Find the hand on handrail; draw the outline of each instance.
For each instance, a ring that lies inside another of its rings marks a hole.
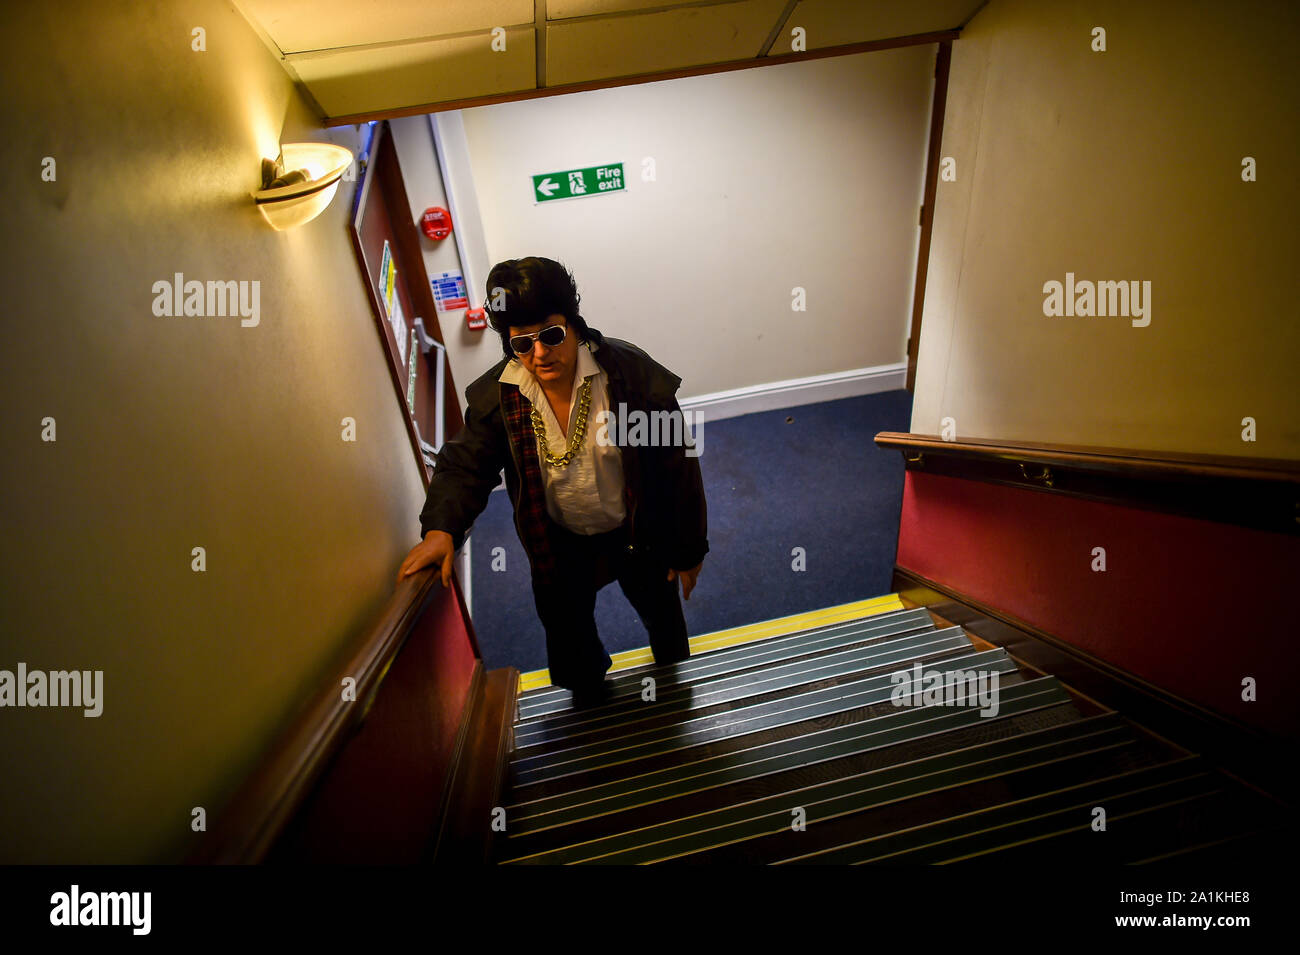
[[[399,569],[396,580],[398,584],[405,578],[432,564],[440,564],[441,580],[444,587],[450,585],[454,556],[453,540],[450,534],[439,530],[430,530],[425,536],[423,540],[408,552]]]

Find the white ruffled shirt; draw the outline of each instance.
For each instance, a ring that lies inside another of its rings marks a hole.
[[[556,456],[563,453],[575,428],[579,404],[578,395],[585,378],[592,377],[592,385],[586,432],[581,447],[566,466],[556,468],[540,458],[547,509],[552,519],[577,534],[590,535],[613,530],[623,522],[626,514],[624,499],[625,481],[620,450],[614,443],[601,446],[597,439],[601,412],[610,410],[607,374],[594,359],[590,343],[579,345],[567,429],[562,430],[537,378],[517,359],[511,360],[497,380],[515,384],[543,418],[549,451]]]

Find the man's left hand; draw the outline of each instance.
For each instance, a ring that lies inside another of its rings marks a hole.
[[[668,570],[667,580],[672,581],[680,578],[683,598],[689,600],[690,593],[694,589],[697,577],[702,566],[702,562],[689,570],[678,571],[671,569]]]

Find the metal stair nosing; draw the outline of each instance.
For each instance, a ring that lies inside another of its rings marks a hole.
[[[862,649],[825,654],[755,670],[711,677],[696,683],[670,685],[668,689],[657,688],[655,701],[642,701],[638,692],[595,708],[575,711],[568,710],[524,723],[515,723],[516,751],[562,741],[580,734],[599,733],[620,725],[654,719],[666,719],[673,715],[857,672],[866,673],[888,667],[892,674],[903,664],[936,660],[946,655],[974,652],[963,634],[940,636],[936,633],[904,638]]]
[[[849,724],[836,726],[671,765],[532,799],[518,799],[519,791],[513,792],[505,807],[514,831],[531,829],[532,820],[559,819],[576,812],[600,812],[640,805],[629,800],[659,798],[684,786],[697,790],[828,760],[908,744],[983,724],[986,718],[972,707],[937,707],[904,708]],[[1003,696],[997,720],[1018,718],[1034,712],[1071,704],[1070,699],[1054,678],[1044,677],[1011,686]]]
[[[782,832],[789,828],[791,805],[798,805],[821,820],[854,814],[873,807],[1068,758],[1137,744],[1136,738],[1112,713],[852,774],[634,829],[510,859],[514,861],[572,862],[593,861],[620,863],[655,861]],[[692,850],[691,843],[702,838],[715,840]]]
[[[938,631],[926,613],[924,619],[914,616],[903,619],[864,618],[699,653],[667,669],[652,663],[614,672],[606,679],[613,690],[640,694],[642,677],[659,670],[667,670],[659,680],[674,685],[685,684],[717,670],[724,672],[752,668],[773,660],[786,659],[817,651],[819,647],[849,646]],[[519,722],[524,723],[538,718],[568,710],[571,704],[571,692],[562,688],[549,686],[528,691],[519,698]],[[902,612],[915,615],[915,611]]]
[[[1078,812],[1064,813],[1054,822],[1023,826],[1007,833],[1015,838],[1011,843],[1000,841],[982,847],[974,838],[952,848],[961,854],[949,856],[945,851],[935,864],[959,863],[977,859],[1000,865],[1042,861],[1045,857],[1058,858],[1061,852],[1068,852],[1074,859],[1091,864],[1128,864],[1152,853],[1174,853],[1187,845],[1185,828],[1190,824],[1190,818],[1219,817],[1213,827],[1217,837],[1209,842],[1222,843],[1253,833],[1263,834],[1266,830],[1234,814],[1235,803],[1231,793],[1220,787],[1222,781],[1211,774],[1204,784],[1204,791],[1171,795],[1162,802],[1132,805],[1112,802],[1106,818],[1106,838],[1099,840],[1088,817],[1077,818]]]
[[[843,864],[885,860],[904,861],[901,857],[990,830],[1002,829],[1057,812],[1086,811],[1103,800],[1113,802],[1124,797],[1154,792],[1167,784],[1213,780],[1198,756],[1186,756],[1157,764],[1103,777],[1082,780],[1072,785],[935,820],[904,830],[884,833],[808,853],[779,860],[777,864],[804,862]],[[906,843],[917,838],[928,840],[919,845]]]
[[[512,778],[517,786],[557,777],[703,743],[728,736],[744,734],[889,700],[896,685],[890,681],[891,673],[885,673],[869,678],[782,697],[672,724],[568,749],[555,750],[536,756],[511,759]],[[1016,664],[1000,649],[978,652],[940,661],[934,669],[945,673],[955,670],[1006,673],[1017,672]]]

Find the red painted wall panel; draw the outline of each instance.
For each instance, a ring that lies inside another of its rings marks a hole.
[[[436,582],[424,609],[382,683],[366,720],[342,749],[272,856],[274,862],[409,864],[420,862],[434,839],[439,810],[471,684],[477,658],[458,589],[445,589]]]
[[[441,781],[450,770],[456,740],[467,703],[476,657],[473,639],[468,630],[459,587],[433,594],[412,638],[428,642],[432,656],[430,672],[421,674],[417,681],[429,694],[435,722],[436,753],[435,774]],[[435,590],[443,591],[441,583],[435,583]]]
[[[1300,654],[1297,622],[1273,601],[1293,594],[1300,581],[1300,538],[1052,494],[908,471],[905,479],[897,564],[972,597],[1192,702],[1276,732],[1300,735]],[[1241,700],[1241,680],[1248,675],[1256,679],[1258,700],[1252,703]],[[1092,571],[1093,547],[1106,548],[1106,572]]]

